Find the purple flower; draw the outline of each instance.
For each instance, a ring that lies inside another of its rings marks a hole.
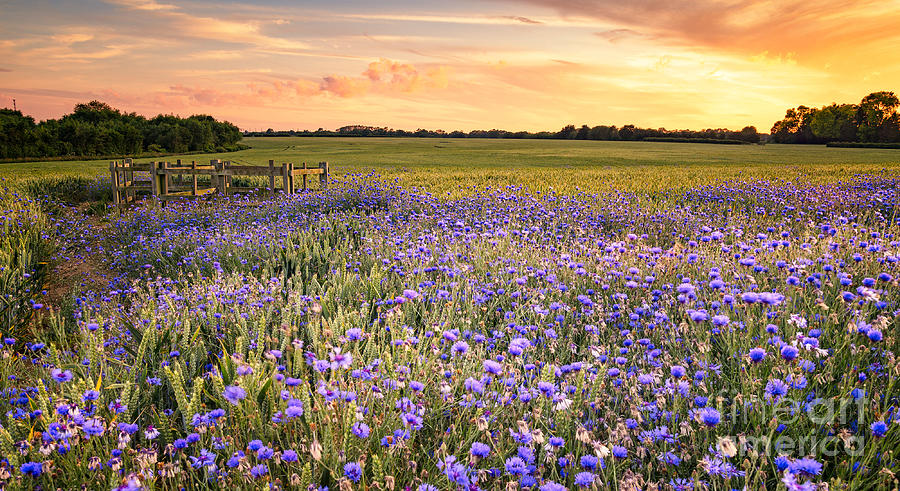
[[[268,468],[266,464],[260,464],[251,468],[250,471],[251,476],[255,478],[259,478],[267,474],[268,474]]]
[[[147,439],[152,440],[158,437],[160,433],[156,428],[151,425],[148,425],[144,432],[144,434]]]
[[[358,482],[362,477],[362,469],[360,465],[356,462],[349,462],[343,466],[344,476],[351,480],[353,482]]]
[[[799,354],[799,350],[795,347],[791,345],[784,345],[781,349],[781,354],[782,358],[788,361],[794,360]]]
[[[549,481],[539,487],[540,491],[567,491],[566,487],[553,481]]]
[[[888,430],[888,427],[886,423],[882,421],[876,421],[869,426],[874,436],[879,437],[884,437],[884,436]]]
[[[42,462],[27,462],[22,464],[19,469],[21,473],[35,477],[35,478],[40,476],[42,472]]]
[[[274,451],[271,447],[263,446],[257,450],[257,459],[262,460],[268,460],[274,455]]]
[[[484,360],[483,365],[485,372],[494,375],[499,375],[502,371],[502,365],[494,360]]]
[[[766,351],[762,348],[757,347],[750,350],[749,355],[752,362],[757,363],[761,362],[766,356]]]
[[[215,466],[216,454],[213,453],[206,449],[201,449],[199,456],[190,456],[191,466],[195,468],[207,467],[214,470]]]
[[[227,386],[222,395],[228,402],[235,406],[239,405],[240,401],[246,398],[246,391],[242,388],[238,386]]]
[[[812,458],[803,458],[793,461],[789,466],[789,468],[792,473],[799,475],[805,475],[809,476],[818,475],[821,473],[823,465]]]
[[[596,479],[596,475],[590,472],[579,472],[575,477],[575,484],[580,487],[591,487]]]
[[[86,421],[82,424],[82,429],[88,437],[95,436],[101,436],[105,430],[105,426],[103,421],[98,418],[94,418]]]
[[[288,405],[284,412],[284,415],[289,418],[294,418],[302,416],[304,412],[302,405],[302,402],[298,400],[300,403],[299,405]]]
[[[457,355],[463,355],[468,351],[469,347],[468,343],[461,341],[457,341],[452,348],[453,353]]]
[[[336,370],[339,368],[345,369],[350,367],[352,363],[352,355],[349,353],[345,353],[341,352],[340,348],[335,348],[331,355],[331,362],[330,367],[332,370]]]
[[[767,399],[777,401],[782,397],[787,394],[788,388],[787,384],[779,379],[773,379],[768,381],[765,389],[765,394]]]
[[[488,456],[491,450],[489,446],[485,444],[478,442],[473,442],[471,446],[470,452],[474,457],[484,458]]]
[[[357,422],[353,424],[351,429],[352,433],[359,438],[363,439],[367,438],[370,434],[370,428],[366,423],[362,422]]]
[[[708,313],[704,311],[692,311],[694,310],[688,312],[689,318],[694,322],[698,323],[708,321],[709,317]]]
[[[407,426],[414,430],[420,430],[423,426],[423,418],[414,413],[406,412],[401,415],[401,420],[405,426]]]
[[[512,457],[505,460],[505,468],[507,472],[511,475],[521,475],[525,474],[527,469],[524,461],[519,457]]]
[[[721,415],[717,410],[710,407],[705,407],[699,411],[699,418],[706,426],[710,427],[714,427],[719,423],[721,419]]]
[[[68,370],[63,371],[59,369],[51,369],[51,377],[58,383],[63,383],[72,380],[73,376],[72,372]]]
[[[583,468],[591,470],[596,469],[599,459],[593,455],[588,454],[581,457],[579,462]]]

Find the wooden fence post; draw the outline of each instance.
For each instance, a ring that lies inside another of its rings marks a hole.
[[[224,179],[222,163],[219,159],[210,159],[210,165],[214,167],[215,171],[211,178],[214,182],[217,192],[223,194],[225,193],[224,188]]]
[[[272,198],[275,196],[275,179],[274,160],[269,160],[269,186]]]
[[[158,175],[156,166],[156,162],[149,162],[150,186],[151,194],[153,197],[158,199],[159,195],[159,188]]]
[[[320,175],[320,189],[327,189],[328,185],[328,179],[329,169],[328,162],[320,162],[319,167],[322,169],[322,173]]]
[[[110,163],[111,181],[112,199],[115,205],[118,206],[120,205],[120,201],[118,173],[118,161],[111,161]]]
[[[169,192],[169,176],[167,172],[169,165],[169,161],[164,161],[158,163],[162,171],[163,171],[160,177],[161,192],[161,196],[165,197]]]
[[[288,163],[283,163],[281,171],[282,177],[282,189],[284,194],[290,194],[289,187],[290,183],[289,174],[289,168]]]
[[[304,172],[303,176],[302,174],[303,191],[307,191],[308,187],[307,174]],[[302,168],[305,172],[307,169],[307,163],[303,161],[302,166]]]
[[[192,173],[192,196],[196,196],[198,192],[198,177],[196,173]],[[196,171],[197,167],[197,162],[193,159],[191,162],[191,169]]]
[[[129,158],[124,159],[125,173],[124,179],[125,193],[125,203],[136,201],[136,191],[134,187],[134,181],[133,160]]]
[[[226,196],[230,191],[231,186],[232,188],[232,177],[230,172],[225,174],[225,184]],[[223,164],[226,171],[230,171],[232,167],[232,162],[226,160]]]

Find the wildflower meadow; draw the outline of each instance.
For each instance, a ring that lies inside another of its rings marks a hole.
[[[484,187],[467,195],[439,196],[370,175],[347,174],[327,189],[262,199],[241,197],[176,202],[164,207],[150,200],[110,216],[102,230],[91,214],[34,191],[5,190],[0,221],[0,378],[0,489],[94,489],[513,490],[868,489],[897,487],[898,411],[898,287],[900,247],[899,179],[882,172],[819,185],[785,180],[731,179],[650,196],[631,191],[540,193],[516,186]],[[78,256],[104,271],[103,287],[79,287],[56,302],[45,289],[54,276],[49,257],[64,265]],[[101,193],[102,180],[85,191]]]

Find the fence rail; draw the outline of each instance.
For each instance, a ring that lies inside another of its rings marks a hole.
[[[214,159],[208,164],[198,164],[195,160],[187,164],[178,159],[175,164],[165,161],[142,163],[135,163],[130,159],[110,162],[110,169],[114,203],[120,207],[136,201],[138,192],[147,192],[156,198],[164,202],[168,200],[202,196],[218,193],[224,196],[235,193],[258,191],[262,188],[250,187],[232,186],[232,178],[236,176],[247,177],[268,177],[268,187],[273,197],[277,190],[275,186],[276,179],[281,178],[282,184],[281,191],[293,195],[301,181],[303,191],[308,189],[308,175],[319,175],[320,188],[327,188],[329,173],[329,166],[327,162],[320,162],[317,167],[309,167],[305,162],[295,168],[294,163],[286,162],[276,166],[274,160],[269,160],[268,166],[251,166],[235,165],[231,162]],[[135,181],[135,172],[149,173],[150,177],[149,181]],[[198,177],[209,177],[209,187],[202,187]],[[184,182],[184,176],[189,176],[189,183]],[[295,183],[295,177],[301,177],[300,182]]]

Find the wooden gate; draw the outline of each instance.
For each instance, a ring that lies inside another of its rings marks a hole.
[[[251,166],[235,165],[231,162],[214,159],[207,165],[199,164],[195,161],[187,164],[178,159],[174,165],[166,161],[153,162],[138,164],[129,159],[110,162],[110,168],[114,204],[121,206],[136,201],[138,192],[142,191],[148,193],[161,201],[209,195],[217,193],[225,196],[235,193],[258,191],[262,188],[232,186],[232,177],[237,176],[249,176],[268,177],[268,187],[273,197],[277,190],[275,186],[276,178],[282,179],[281,191],[292,195],[298,187],[294,177],[302,176],[302,190],[308,190],[308,175],[318,175],[321,189],[327,188],[329,169],[328,162],[320,162],[318,167],[308,167],[305,162],[295,168],[293,163],[288,162],[276,167],[274,160],[269,160],[268,166]],[[149,173],[150,177],[149,181],[135,180],[135,172]],[[199,176],[209,176],[209,183],[204,182],[204,187],[200,187]]]

